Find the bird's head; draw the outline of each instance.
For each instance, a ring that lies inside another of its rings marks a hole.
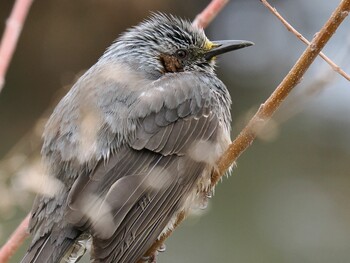
[[[215,57],[223,53],[253,45],[253,42],[236,40],[216,41],[211,42],[206,36],[203,30],[193,25],[188,21],[172,16],[157,13],[147,20],[129,30],[116,40],[116,41],[106,52],[103,58],[112,59],[116,61],[125,63],[134,69],[140,72],[145,72],[147,77],[154,79],[158,78],[166,73],[171,73],[187,71],[196,71],[213,72],[215,64]]]

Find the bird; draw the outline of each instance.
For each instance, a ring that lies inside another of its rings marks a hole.
[[[216,58],[221,54],[253,45],[251,41],[239,40],[209,41],[202,29],[193,25],[188,20],[161,13],[153,13],[150,17],[119,36],[92,67],[81,76],[58,104],[48,120],[43,133],[42,160],[45,167],[44,186],[46,191],[37,194],[32,208],[29,230],[33,239],[21,263],[55,262],[77,262],[90,246],[90,259],[92,263],[111,262],[125,263],[144,262],[155,262],[157,253],[147,254],[151,247],[163,237],[173,231],[178,217],[186,217],[206,205],[211,192],[211,177],[217,168],[216,163],[231,141],[231,97],[226,87],[215,73]],[[158,251],[164,247],[159,245]]]

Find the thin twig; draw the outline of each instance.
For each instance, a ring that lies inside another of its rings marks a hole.
[[[287,22],[277,10],[277,9],[272,7],[267,1],[268,0],[260,0],[264,6],[268,8],[282,23],[287,29],[287,30],[291,32],[304,43],[307,45],[310,45],[310,42],[299,32],[290,24]],[[328,57],[323,53],[321,52],[320,51],[319,56],[323,58],[322,59],[332,67],[332,69],[349,81],[350,81],[350,76],[344,71]]]
[[[262,104],[258,111],[229,147],[222,157],[220,159],[218,163],[218,172],[212,182],[213,186],[217,183],[224,173],[236,160],[253,142],[259,130],[265,125],[294,87],[300,82],[302,77],[339,26],[349,13],[350,9],[350,0],[342,0],[341,2],[329,19],[312,41],[296,63],[287,75],[276,89],[266,101],[266,102]]]
[[[193,22],[193,25],[202,28],[206,28],[217,15],[224,7],[229,1],[230,0],[212,0],[209,4],[201,13],[197,15]]]
[[[0,93],[5,83],[5,76],[12,57],[16,47],[17,42],[19,37],[24,23],[28,12],[33,0],[17,0],[13,8],[10,16],[7,21],[5,30],[1,41],[0,48]]]
[[[27,231],[28,226],[29,224],[30,214],[28,214],[8,240],[2,247],[0,250],[0,263],[3,263],[8,262],[12,255],[16,252],[19,247],[27,237],[29,235]]]
[[[274,120],[279,124],[286,121],[295,115],[301,112],[306,108],[307,102],[311,97],[315,97],[328,87],[330,86],[330,83],[334,82],[337,74],[333,69],[325,65],[317,71],[318,73],[313,80],[310,80],[308,84],[304,85],[302,89],[299,89],[299,92],[294,94],[283,106],[283,111],[282,109],[274,116]],[[349,43],[345,43],[344,47],[339,50],[337,55],[340,59],[340,63],[344,65],[348,65],[350,61],[348,59],[350,55],[350,51],[349,47],[347,47]]]
[[[1,92],[5,82],[5,76],[9,65],[17,44],[24,23],[33,0],[17,0],[15,3],[9,18],[6,23],[6,27],[0,44],[0,92]],[[27,230],[30,216],[29,213],[26,217],[13,233],[8,241],[1,247],[0,252],[0,263],[7,262],[14,253],[23,242],[28,235]]]

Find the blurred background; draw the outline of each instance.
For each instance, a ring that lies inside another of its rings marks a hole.
[[[166,252],[160,255],[160,263],[188,262],[290,263],[295,262],[311,263],[350,262],[350,83],[330,70],[329,66],[318,58],[302,81],[283,105],[269,127],[239,159],[231,176],[218,185],[215,195],[203,216],[190,218],[168,239]],[[41,172],[37,168],[41,143],[40,137],[45,120],[58,100],[64,95],[78,77],[93,64],[116,37],[127,28],[146,18],[153,11],[160,11],[192,19],[208,4],[208,0],[195,1],[181,0],[174,1],[156,0],[151,1],[81,0],[35,1],[30,11],[7,75],[5,87],[0,96],[0,242],[1,245],[30,210],[34,194],[30,182],[33,175]],[[253,41],[257,45],[221,57],[218,64],[218,75],[227,85],[232,96],[233,138],[284,77],[305,48],[259,1],[247,0],[232,0],[224,10],[206,30],[208,37],[213,40],[226,39],[243,39]],[[320,29],[340,1],[316,0],[281,0],[271,2],[293,26],[309,39]],[[349,18],[341,26],[324,51],[330,57],[350,74],[350,22]],[[0,4],[0,32],[1,36],[14,1],[2,0]],[[29,241],[16,253],[11,262],[19,262]]]

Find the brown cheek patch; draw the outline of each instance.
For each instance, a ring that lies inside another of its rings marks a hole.
[[[165,72],[182,72],[183,70],[183,68],[181,62],[175,57],[170,55],[162,54],[160,57],[160,61],[162,62]]]

